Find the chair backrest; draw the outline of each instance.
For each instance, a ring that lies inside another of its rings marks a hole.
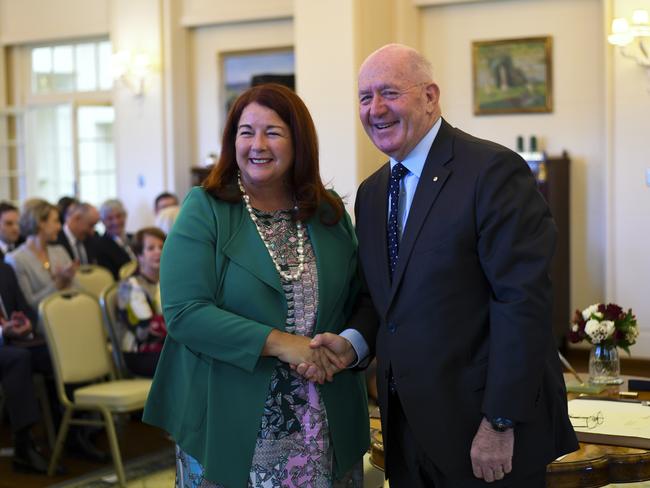
[[[118,273],[120,281],[128,279],[132,275],[137,271],[138,265],[137,261],[129,261],[120,267]]]
[[[117,373],[120,378],[130,377],[122,352],[121,345],[124,333],[123,326],[120,321],[117,314],[117,299],[119,287],[119,283],[114,283],[102,291],[99,298],[99,302],[102,309],[106,331],[111,342],[113,359],[115,364]]]
[[[104,329],[101,309],[97,299],[87,293],[74,290],[69,290],[52,294],[42,301],[39,307],[39,312],[44,328],[57,379],[59,390],[63,383],[87,382],[106,376],[114,377],[109,354],[106,345],[107,338]]]
[[[82,290],[98,298],[103,289],[114,282],[113,276],[109,270],[97,265],[88,264],[80,266],[75,276],[77,283]]]

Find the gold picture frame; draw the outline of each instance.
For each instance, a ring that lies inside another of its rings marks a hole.
[[[549,36],[472,42],[474,115],[553,112],[552,67],[552,38]]]
[[[221,68],[221,83],[220,92],[224,102],[221,116],[224,121],[233,102],[241,93],[254,84],[265,82],[274,82],[283,84],[295,90],[295,66],[293,46],[292,46],[265,49],[221,52],[219,56],[219,61]]]

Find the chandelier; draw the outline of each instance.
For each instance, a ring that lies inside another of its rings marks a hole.
[[[640,9],[633,12],[631,24],[626,18],[617,18],[612,21],[611,34],[607,37],[610,44],[618,46],[621,53],[624,57],[635,60],[638,65],[646,68],[650,77],[650,34],[649,11]]]

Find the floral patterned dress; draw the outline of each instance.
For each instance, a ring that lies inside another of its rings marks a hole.
[[[333,456],[326,413],[317,385],[302,378],[285,363],[278,362],[272,377],[253,457],[248,486],[256,488],[312,488],[349,487],[362,488],[362,466],[361,462],[340,480],[332,480]],[[307,336],[313,336],[318,306],[318,278],[316,261],[312,246],[306,232],[304,272],[297,281],[281,281],[287,302],[286,332]],[[282,270],[294,272],[298,264],[296,228],[289,211],[266,213],[255,210],[260,229],[265,235],[265,239],[279,257]],[[225,488],[204,478],[204,470],[200,463],[177,446],[177,465],[176,488]]]

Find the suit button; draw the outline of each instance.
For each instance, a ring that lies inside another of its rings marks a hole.
[[[395,333],[397,328],[397,326],[395,323],[391,322],[390,321],[387,325],[388,331],[391,333]]]

